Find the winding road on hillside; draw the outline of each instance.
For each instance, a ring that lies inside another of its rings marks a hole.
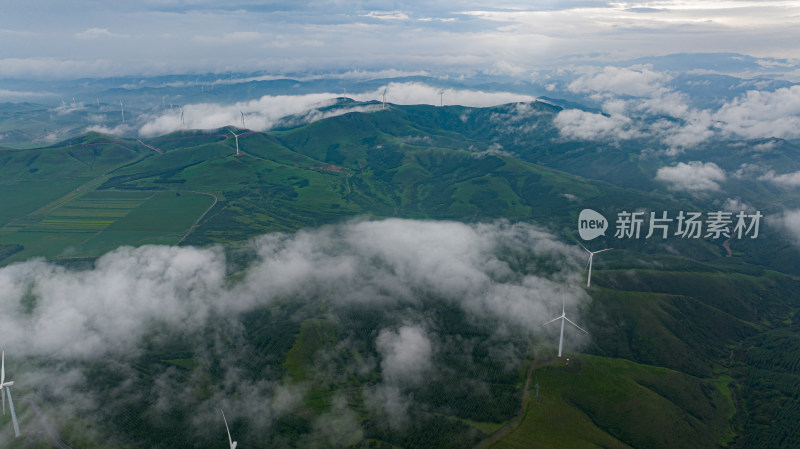
[[[529,387],[532,374],[536,367],[539,360],[538,352],[534,349],[534,359],[527,373],[525,384],[524,386],[520,409],[517,415],[507,424],[476,445],[473,449],[487,449],[495,443],[505,437],[510,433],[517,428],[525,414],[526,409],[529,396]]]

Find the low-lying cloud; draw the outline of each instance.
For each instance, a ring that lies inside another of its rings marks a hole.
[[[96,260],[92,268],[79,270],[65,268],[39,259],[0,268],[0,337],[20,394],[38,394],[56,416],[94,416],[144,401],[150,406],[141,418],[157,429],[163,417],[187,410],[200,410],[190,418],[191,434],[207,437],[219,434],[218,408],[223,407],[230,422],[245,423],[252,435],[267,435],[274,421],[303,407],[308,388],[305,383],[287,378],[276,369],[259,368],[253,378],[250,356],[260,353],[245,336],[244,316],[277,303],[296,308],[289,319],[301,322],[322,308],[332,321],[356,309],[372,310],[384,323],[366,342],[348,337],[314,356],[312,378],[319,382],[340,382],[341,371],[369,382],[369,373],[380,368],[380,379],[365,386],[362,405],[398,426],[415,399],[407,390],[438,373],[436,355],[443,343],[430,316],[417,312],[436,303],[462,311],[469,321],[494,323],[495,332],[503,336],[545,332],[540,325],[560,312],[562,292],[566,292],[567,308],[588,299],[575,278],[583,262],[581,252],[534,225],[504,222],[475,224],[390,219],[381,221],[357,221],[287,234],[268,234],[252,241],[254,257],[242,273],[230,278],[225,253],[219,248],[151,246],[120,248]],[[339,437],[355,443],[363,437],[357,415],[343,398],[333,399],[330,410],[311,423],[311,433],[302,438],[309,446],[324,447]],[[141,375],[137,364],[151,346],[180,346],[179,352],[195,367],[185,371],[161,361],[152,377]],[[100,368],[118,383],[100,389],[94,377]],[[495,357],[503,363],[515,361],[514,351],[501,350]]]
[[[796,209],[792,210],[786,210],[781,214],[771,218],[775,224],[777,222],[778,227],[784,230],[788,234],[795,244],[800,245],[800,209]]]
[[[800,171],[793,172],[781,174],[780,175],[771,170],[769,170],[763,175],[758,178],[758,180],[765,181],[781,186],[786,187],[796,187],[800,186]]]
[[[606,115],[574,109],[567,109],[559,112],[554,120],[554,124],[559,130],[562,136],[569,139],[588,140],[625,140],[641,136],[640,131],[634,126],[634,122],[626,116],[618,114]]]
[[[671,167],[663,167],[658,170],[655,179],[667,183],[672,190],[681,191],[697,192],[706,191],[716,191],[720,190],[719,182],[725,181],[726,177],[724,170],[712,162],[705,163],[698,161],[692,161],[688,163],[681,162]]]
[[[589,100],[599,104],[605,115],[596,114],[568,108],[559,114],[555,123],[564,138],[573,139],[626,140],[641,137],[655,138],[664,142],[668,154],[676,154],[695,147],[713,138],[740,139],[781,138],[786,139],[800,137],[800,86],[796,85],[769,90],[751,89],[736,97],[719,99],[718,108],[693,105],[691,95],[670,84],[674,76],[666,72],[656,72],[647,67],[618,67],[608,66],[601,69],[587,69],[567,86],[567,91],[587,95]]]
[[[352,112],[376,112],[383,109],[383,93],[386,92],[386,103],[393,104],[463,105],[478,107],[533,100],[532,96],[507,92],[490,92],[460,89],[441,89],[422,83],[390,83],[385,86],[369,92],[341,94],[327,92],[299,95],[264,96],[258,99],[226,105],[210,103],[187,104],[182,106],[183,119],[181,123],[181,108],[176,108],[143,117],[144,123],[134,132],[143,137],[157,136],[184,129],[213,129],[229,126],[241,127],[244,113],[244,128],[259,131],[267,131],[279,124],[288,123],[298,125]],[[350,107],[330,108],[344,95],[361,102]],[[114,133],[131,131],[127,128],[110,129],[94,127],[92,130]]]
[[[383,329],[378,336],[376,343],[378,351],[382,358],[381,365],[381,372],[385,381],[393,384],[406,382],[417,383],[421,381],[425,372],[431,368],[431,357],[433,353],[432,343],[423,327],[415,325],[405,325],[396,330]]]
[[[654,71],[646,67],[621,67],[607,66],[599,70],[594,69],[578,78],[569,84],[568,90],[578,93],[589,93],[601,96],[605,95],[647,97],[659,96],[667,91],[664,85],[671,78],[667,74]]]

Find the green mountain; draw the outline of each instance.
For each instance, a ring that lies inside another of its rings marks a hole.
[[[339,309],[327,291],[309,291],[302,298],[284,297],[245,313],[231,332],[211,326],[188,338],[177,329],[152,328],[143,354],[126,361],[136,370],[131,380],[119,365],[86,361],[83,372],[107,404],[102,422],[92,423],[90,417],[65,417],[61,438],[81,447],[200,447],[209,435],[195,435],[190,408],[215,396],[226,372],[222,363],[236,363],[239,379],[256,389],[264,382],[301,387],[304,394],[267,429],[234,419],[231,430],[256,447],[371,447],[390,448],[473,447],[494,433],[495,437],[481,447],[790,448],[800,437],[793,423],[800,415],[796,402],[799,371],[796,314],[798,308],[797,249],[766,222],[762,238],[732,243],[732,257],[713,239],[655,241],[602,238],[592,244],[616,246],[597,260],[586,315],[592,342],[566,366],[548,343],[513,332],[497,333],[498,320],[476,321],[432,290],[415,291],[416,303]],[[228,279],[233,283],[248,275],[247,263],[255,257],[243,241],[270,232],[292,232],[362,217],[375,220],[389,217],[481,223],[500,220],[537,223],[568,242],[574,240],[578,213],[586,207],[611,215],[620,210],[717,210],[719,198],[670,192],[654,181],[655,171],[671,161],[665,156],[642,156],[640,142],[619,145],[561,140],[552,122],[560,108],[543,102],[489,108],[397,106],[369,114],[348,113],[307,124],[264,133],[236,129],[241,155],[235,155],[235,140],[228,130],[188,131],[142,140],[88,134],[44,148],[0,151],[0,263],[6,265],[40,256],[85,270],[101,255],[122,245],[223,245],[229,257]],[[385,426],[390,410],[365,407],[371,398],[387,398],[393,392],[380,389],[377,330],[391,327],[405,314],[422,316],[444,344],[436,355],[441,375],[407,388],[417,407],[409,409],[405,427]],[[800,200],[795,193],[732,180],[727,193],[775,212]],[[731,170],[744,162],[731,142],[717,142],[704,149],[703,157]],[[121,393],[154,389],[156,383],[182,386],[186,393],[172,403]],[[554,269],[509,249],[503,260],[526,276]],[[781,141],[785,151],[764,158],[768,164],[798,170],[797,142]],[[319,416],[350,417],[333,428],[336,443],[309,440],[311,434],[321,434]],[[235,355],[217,354],[215,344],[197,347],[195,337],[236,351]],[[44,447],[49,443],[24,440],[10,447]],[[47,358],[27,363],[49,365]]]

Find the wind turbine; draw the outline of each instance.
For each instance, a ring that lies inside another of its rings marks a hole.
[[[245,118],[243,112],[240,110],[242,125],[242,129],[246,129],[245,126]]]
[[[182,108],[183,107],[179,105],[180,112],[181,128],[185,127],[184,126],[184,113]]]
[[[20,434],[19,426],[15,410],[11,393],[9,387],[15,383],[13,381],[5,382],[4,355],[4,350],[2,353],[2,362],[0,362],[0,391],[2,392],[3,414],[5,416],[5,404],[6,392],[8,396],[9,407],[11,414],[13,427],[15,432],[15,437],[19,437],[21,433]]]
[[[382,94],[383,101],[382,102],[382,108],[385,109],[386,103],[386,93],[388,89],[389,88],[385,88]]]
[[[583,329],[573,322],[567,318],[565,312],[564,299],[562,294],[562,313],[560,316],[553,319],[543,324],[543,326],[551,323],[558,320],[561,320],[561,326],[559,344],[558,355],[559,359],[562,356],[563,338],[564,333],[565,321],[569,322],[571,324],[583,332],[587,334],[589,333]]]
[[[583,249],[589,253],[588,267],[587,288],[590,287],[592,267],[593,257],[596,254],[611,250],[614,248],[609,248],[592,252],[590,251],[584,246],[579,242],[577,242]]]
[[[230,449],[235,449],[237,445],[237,441],[232,441],[231,435],[228,426],[227,421],[225,417],[224,413],[225,412],[220,409],[221,412],[225,423],[226,429],[228,436]]]
[[[122,123],[124,123],[124,107],[123,102],[124,101],[120,100],[121,110]]]
[[[444,106],[443,105],[443,94],[444,90],[440,90],[440,107]]]
[[[234,135],[236,143],[236,156],[239,156],[239,149],[238,140],[238,136],[242,134],[243,133],[238,134],[238,135],[234,133],[229,128],[228,130],[229,132]]]

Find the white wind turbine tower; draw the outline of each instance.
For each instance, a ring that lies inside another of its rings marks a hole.
[[[181,128],[185,127],[184,126],[184,113],[182,108],[183,107],[179,105],[180,112]]]
[[[593,257],[596,254],[611,250],[614,248],[609,248],[592,252],[590,251],[584,246],[579,242],[577,242],[583,249],[589,253],[588,267],[587,288],[590,287],[592,267]]]
[[[238,135],[234,133],[229,128],[228,130],[229,132],[234,135],[236,143],[236,156],[239,156],[239,152],[238,137],[240,135],[242,135],[242,133],[238,134]]]
[[[558,355],[559,359],[562,356],[563,338],[564,333],[565,321],[570,323],[578,329],[587,334],[589,333],[583,329],[573,322],[567,318],[565,312],[564,299],[562,294],[562,314],[558,317],[543,324],[543,326],[551,323],[558,320],[561,320],[561,326],[559,342]]]
[[[443,94],[444,90],[440,90],[440,107],[444,106],[443,105]]]
[[[232,440],[228,425],[223,411],[221,410],[220,410],[222,414],[224,422],[225,422],[226,429],[228,436],[230,449],[235,449],[237,445],[237,442]]]
[[[13,385],[13,381],[5,382],[4,355],[4,350],[2,353],[2,362],[0,362],[0,391],[2,392],[3,414],[5,416],[5,403],[6,393],[8,396],[8,400],[14,429],[16,438],[21,435],[11,393],[9,387]]]
[[[242,129],[246,129],[245,126],[245,117],[242,111],[240,110],[242,126]]]
[[[385,88],[382,94],[382,108],[385,109],[386,105],[386,95],[388,88]]]
[[[124,107],[123,102],[124,101],[120,100],[121,111],[122,123],[124,123]]]

